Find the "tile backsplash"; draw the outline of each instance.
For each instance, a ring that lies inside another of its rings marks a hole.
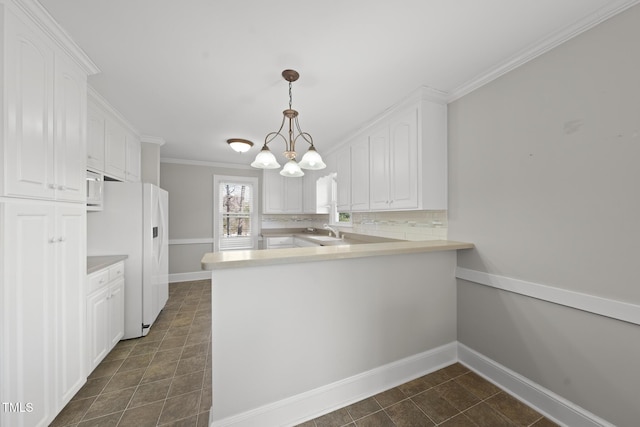
[[[407,240],[446,240],[448,227],[447,214],[447,210],[441,211],[407,211],[385,212],[365,212],[352,214],[352,224],[351,231],[355,233],[369,235]]]
[[[360,234],[407,240],[446,240],[448,226],[447,211],[396,211],[394,212],[357,212],[352,214],[352,226],[339,226],[342,231]],[[262,229],[277,228],[304,228],[309,227],[322,228],[323,224],[329,223],[329,216],[321,214],[273,215],[262,215]]]
[[[316,228],[322,228],[324,224],[329,222],[329,214],[299,214],[295,215],[277,214],[264,214],[262,217],[262,229],[299,228],[313,227]]]

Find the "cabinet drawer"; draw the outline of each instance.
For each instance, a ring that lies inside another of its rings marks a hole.
[[[89,294],[98,289],[106,285],[109,281],[109,271],[106,269],[98,272],[94,273],[88,277],[89,284],[89,288],[86,292]]]
[[[124,274],[124,263],[120,262],[120,263],[114,265],[109,268],[109,281],[112,281],[119,277],[122,277]]]

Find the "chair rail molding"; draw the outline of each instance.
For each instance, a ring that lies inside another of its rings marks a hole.
[[[640,325],[640,305],[633,304],[574,291],[526,281],[479,271],[460,267],[456,267],[456,278],[483,285],[565,306],[622,321]]]

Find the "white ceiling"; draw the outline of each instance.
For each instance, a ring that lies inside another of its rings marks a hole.
[[[424,85],[445,93],[449,99],[455,99],[590,26],[638,2],[631,0],[310,0],[38,0],[98,66],[102,72],[89,78],[90,84],[142,134],[165,138],[162,157],[216,162],[249,164],[259,150],[267,132],[277,130],[288,101],[288,87],[280,72],[289,67],[300,72],[300,79],[293,84],[293,108],[299,111],[301,128],[312,135],[321,155],[366,122]],[[256,143],[248,154],[233,153],[225,142],[229,138],[248,138]],[[284,150],[284,144],[275,141],[269,146],[276,154]]]

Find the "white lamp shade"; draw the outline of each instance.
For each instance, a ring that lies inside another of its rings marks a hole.
[[[284,166],[280,172],[280,175],[287,177],[300,177],[304,175],[304,173],[296,161],[292,159],[287,162]]]
[[[255,159],[251,164],[252,167],[266,169],[276,169],[280,167],[280,165],[277,161],[275,157],[268,148],[264,147],[258,154]]]
[[[301,168],[312,170],[318,170],[326,168],[326,164],[323,161],[321,157],[312,146],[304,155],[299,164]]]

